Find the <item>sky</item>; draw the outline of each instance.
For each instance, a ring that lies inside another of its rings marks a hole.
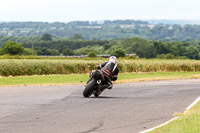
[[[159,19],[182,20],[200,20],[200,0],[0,0],[0,21],[23,21],[46,22],[58,22],[81,21],[89,21],[112,20],[121,19],[126,20],[124,19],[145,20]]]

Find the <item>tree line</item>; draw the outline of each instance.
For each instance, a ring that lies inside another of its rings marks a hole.
[[[101,22],[95,21],[89,22],[91,21],[75,21],[66,23],[56,22],[52,23],[44,22],[16,22],[0,23],[0,36],[15,36],[24,37],[41,36],[46,33],[53,35],[53,36],[71,38],[76,34],[81,34],[85,40],[90,40],[99,39],[97,40],[113,39],[131,37],[138,37],[143,38],[149,40],[174,41],[189,41],[196,40],[196,41],[200,40],[200,25],[194,25],[164,24],[151,24],[145,21],[133,20],[117,20],[109,21],[111,20],[106,20]]]
[[[176,58],[187,59],[185,58],[194,59],[200,59],[200,41],[188,41],[190,42],[182,41],[152,41],[137,37],[134,37],[122,39],[102,40],[86,40],[79,34],[75,34],[72,39],[64,38],[58,38],[49,34],[43,34],[42,36],[38,36],[30,38],[31,37],[24,37],[20,39],[16,37],[17,38],[10,38],[5,39],[1,46],[0,51],[0,55],[6,54],[15,55],[50,55],[54,56],[65,55],[85,55],[94,56],[106,54],[114,55],[118,57],[123,57],[127,54],[136,54],[140,58],[165,58],[169,59]]]

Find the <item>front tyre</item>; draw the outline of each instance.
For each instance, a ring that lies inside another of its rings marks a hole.
[[[89,81],[89,82],[86,86],[83,92],[83,96],[86,97],[90,97],[92,95],[94,87],[96,84],[96,80],[92,79],[94,80]]]

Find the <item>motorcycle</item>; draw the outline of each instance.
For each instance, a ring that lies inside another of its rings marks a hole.
[[[90,97],[93,93],[95,97],[98,97],[105,89],[107,85],[105,80],[104,75],[102,71],[103,70],[97,70],[99,69],[95,70],[94,70],[90,72],[90,76],[88,81],[83,92],[83,96],[86,97]]]

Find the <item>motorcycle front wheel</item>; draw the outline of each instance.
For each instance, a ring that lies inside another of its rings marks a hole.
[[[97,83],[98,82],[94,79],[90,81],[89,81],[85,87],[85,88],[83,92],[83,96],[86,97],[90,97],[92,95],[94,87]]]

